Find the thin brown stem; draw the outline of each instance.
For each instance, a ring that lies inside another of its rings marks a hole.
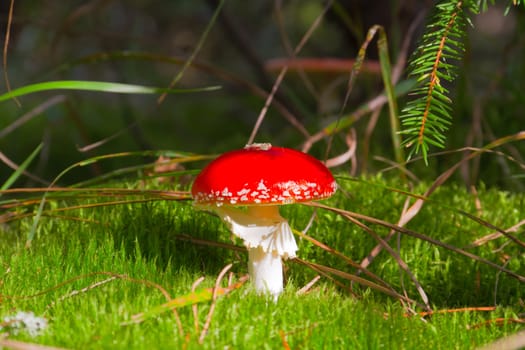
[[[8,18],[4,44],[3,51],[3,62],[4,76],[4,80],[6,84],[7,91],[9,92],[11,91],[11,87],[7,69],[7,55],[9,44],[12,24],[14,5],[15,0],[11,0],[10,3]],[[22,107],[18,99],[14,97],[14,100],[19,107]]]

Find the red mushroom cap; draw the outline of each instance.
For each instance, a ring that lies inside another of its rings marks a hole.
[[[336,190],[337,186],[332,174],[323,163],[311,156],[296,150],[279,147],[273,147],[269,144],[252,144],[243,149],[231,151],[223,154],[207,165],[195,179],[192,189],[193,198],[197,204],[236,205],[285,204],[315,200],[330,197]]]

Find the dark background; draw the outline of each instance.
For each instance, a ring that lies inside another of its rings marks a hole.
[[[6,165],[5,157],[19,165],[43,141],[43,150],[30,169],[31,173],[50,181],[70,164],[94,156],[130,151],[162,149],[211,154],[241,147],[247,142],[265,99],[248,86],[269,91],[279,71],[266,68],[270,60],[290,56],[285,45],[295,46],[323,9],[325,2],[312,0],[250,2],[228,0],[196,59],[200,66],[189,68],[177,87],[222,86],[218,91],[170,95],[159,105],[157,95],[122,95],[94,92],[54,91],[24,96],[19,99],[21,107],[11,100],[0,104],[0,150],[4,157],[0,172],[4,180],[14,171]],[[191,55],[217,7],[218,1],[65,1],[50,0],[37,2],[15,1],[7,58],[7,72],[12,89],[47,80],[98,80],[166,87],[183,66],[167,61],[176,58],[184,61]],[[523,8],[514,8],[504,17],[504,7],[492,6],[483,15],[471,16],[474,26],[468,29],[464,59],[459,65],[459,76],[451,88],[453,101],[453,124],[448,133],[447,150],[457,150],[466,146],[480,147],[495,139],[521,131],[525,124],[524,64],[525,24]],[[387,33],[392,62],[396,62],[408,29],[419,14],[426,15],[413,35],[408,54],[415,48],[435,5],[433,1],[363,1],[336,1],[298,57],[354,59],[369,27],[375,24],[383,25]],[[286,107],[311,135],[339,116],[349,72],[306,71],[307,82],[295,70],[288,73],[276,99]],[[523,191],[523,146],[522,142],[503,146],[501,155],[484,155],[465,166],[455,179],[469,185],[481,180],[489,185],[517,191]],[[386,105],[369,138],[369,144],[365,143],[370,117],[366,116],[353,126],[357,139],[356,164],[343,163],[338,169],[355,175],[378,172],[390,165],[382,159],[394,161]],[[300,149],[306,138],[276,109],[271,107],[255,140]],[[364,69],[355,84],[345,114],[353,110],[382,92],[381,74],[366,69],[377,63],[377,45],[375,39],[369,46]],[[108,160],[93,166],[76,169],[63,179],[63,183],[72,183],[130,165],[150,161],[140,157]],[[462,157],[462,151],[430,158],[429,167],[420,162],[408,166],[419,178],[431,180]],[[344,140],[347,130],[334,136],[329,157],[346,151]],[[10,3],[3,0],[0,4],[4,39]],[[327,139],[313,145],[311,152],[322,159],[327,148]],[[79,148],[106,139],[104,144],[87,152]],[[36,185],[35,181],[24,178],[18,181],[19,186]],[[400,109],[404,106],[406,95],[399,99]],[[2,78],[2,91],[7,90]]]

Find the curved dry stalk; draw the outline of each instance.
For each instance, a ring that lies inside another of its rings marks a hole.
[[[61,187],[44,187],[40,188],[16,188],[4,190],[0,190],[0,195],[13,194],[33,194],[43,193],[46,197],[46,201],[85,198],[87,199],[94,198],[100,199],[101,197],[120,198],[127,197],[126,199],[70,206],[66,207],[59,207],[47,210],[41,209],[38,214],[48,216],[55,213],[80,209],[99,207],[112,205],[149,202],[163,200],[187,200],[191,199],[190,193],[186,191],[172,191],[133,189],[119,188],[83,188]],[[42,202],[42,197],[13,200],[8,200],[0,201],[0,209],[17,209],[15,213],[8,212],[4,214],[0,215],[0,223],[3,223],[37,215],[37,213],[31,212],[23,212],[18,209],[20,209],[33,206]],[[68,195],[61,195],[66,192]]]
[[[31,343],[23,341],[8,339],[1,337],[0,340],[0,347],[9,349],[18,350],[67,350],[66,348],[51,346],[47,346],[34,343]]]
[[[501,338],[493,342],[478,348],[477,350],[501,350],[499,349],[516,350],[523,349],[525,346],[525,331],[522,331],[506,337]]]
[[[0,139],[4,137],[23,125],[28,122],[35,117],[39,115],[51,107],[58,104],[62,103],[66,101],[66,95],[55,95],[42,103],[33,108],[29,111],[25,113],[0,131]]]
[[[431,309],[429,302],[428,296],[419,282],[408,266],[405,262],[395,250],[389,246],[387,242],[382,238],[373,230],[353,217],[344,215],[346,218],[364,230],[378,242],[396,261],[399,267],[410,277],[419,293],[425,305],[427,310]]]
[[[491,154],[503,157],[512,162],[518,166],[525,171],[525,164],[519,159],[515,157],[494,149],[483,148],[467,146],[465,147],[457,148],[457,149],[435,152],[428,155],[429,158],[441,156],[449,156],[452,154],[461,153],[467,151],[473,152],[467,155],[472,157],[472,153],[476,153],[479,155],[484,154]],[[519,133],[501,138],[504,139],[511,138],[510,142],[516,141],[525,140],[525,136],[520,134],[525,133],[524,131]],[[419,155],[418,157],[414,157],[407,161],[404,165],[407,165],[418,161],[423,158]],[[396,168],[396,164],[378,171],[380,173],[384,173],[391,170]],[[385,159],[380,157],[376,157],[376,159],[384,161],[388,163]],[[464,161],[466,161],[473,159],[469,158]],[[495,140],[497,141],[501,139]]]
[[[483,148],[473,148],[469,147],[454,151],[457,152],[471,150],[472,152],[464,157],[459,161],[441,174],[437,178],[425,192],[422,196],[418,197],[415,202],[411,205],[409,209],[403,212],[398,222],[397,226],[402,227],[412,220],[420,211],[425,201],[427,201],[431,194],[448,180],[452,174],[466,162],[486,152],[498,152],[491,149],[500,146],[509,142],[522,140],[525,139],[525,132],[519,132],[519,133],[496,140]],[[510,233],[510,230],[504,230],[491,224],[480,218],[459,209],[456,209],[458,213],[467,217],[472,220],[477,222],[496,231],[519,245],[525,248],[525,242],[520,241],[519,239]],[[382,246],[379,244],[371,251],[375,254],[366,258],[368,261],[363,260],[361,264],[364,266],[369,266],[375,256],[382,250]],[[389,240],[393,234],[392,230],[386,240]],[[523,164],[519,163],[523,167],[525,167]],[[447,154],[450,152],[444,152]]]
[[[99,287],[105,284],[117,279],[117,276],[111,276],[101,281],[96,282],[86,287],[76,290],[74,290],[64,295],[63,295],[49,304],[48,304],[46,308],[48,309],[53,307],[58,303],[73,297],[80,294],[85,293],[89,291]]]
[[[351,281],[379,291],[399,299],[401,301],[411,304],[417,303],[395,291],[389,284],[371,272],[366,270],[362,271],[377,281],[377,283],[358,276],[354,275],[329,267],[309,262],[299,258],[295,258],[290,261],[307,266],[331,280],[336,284],[348,291],[348,287],[330,276],[333,274]],[[192,242],[196,244],[223,248],[238,251],[246,251],[246,248],[227,243],[222,243],[204,239],[199,239],[186,235],[178,235],[174,238]],[[342,258],[353,267],[359,268],[359,265],[344,255],[305,234],[294,229],[294,233],[318,246],[323,249],[337,256]]]
[[[192,311],[194,320],[194,324],[195,332],[198,333],[200,328],[199,326],[198,309],[198,305],[199,304],[196,303],[192,304]],[[197,287],[204,281],[205,278],[206,277],[202,276],[193,282],[193,283],[191,287],[191,292],[194,293]]]
[[[304,203],[304,205],[325,209],[336,213],[345,217],[351,217],[355,219],[362,220],[389,228],[401,233],[427,242],[432,244],[449,250],[489,266],[510,276],[520,281],[525,283],[525,277],[513,271],[507,269],[493,262],[466,251],[463,249],[455,247],[451,245],[432,238],[425,235],[391,223],[387,221],[382,220],[372,217],[354,212],[332,207],[316,202],[311,202],[309,203]]]
[[[2,152],[0,150],[0,161],[7,165],[10,168],[16,171],[20,168],[20,165],[15,163]],[[34,181],[45,185],[50,183],[49,182],[33,174],[28,172],[29,171],[23,169],[22,174],[26,176],[30,179]]]
[[[367,268],[379,254],[382,250],[383,246],[381,244],[377,244],[363,260],[361,261],[360,266],[364,268]],[[401,221],[406,217],[407,207],[408,209],[409,198],[406,198],[402,211],[401,217],[396,225],[403,226],[405,222]],[[388,234],[385,236],[384,240],[387,242],[395,235],[396,231],[391,229]]]
[[[404,175],[409,178],[416,182],[420,182],[420,179],[412,172],[405,168],[407,163],[402,164],[404,165],[403,167],[399,164],[387,158],[379,156],[374,156],[373,159],[379,161],[383,162],[390,165],[387,169],[383,169],[378,171],[377,173],[379,174],[386,171],[386,170],[390,170],[395,169],[395,170],[403,172]]]
[[[477,239],[465,248],[473,248],[478,247],[487,243],[490,241],[503,237],[502,233],[498,231],[494,232]],[[525,220],[521,220],[520,222],[516,224],[505,230],[508,233],[513,232],[517,232],[519,228],[525,225]]]
[[[111,201],[88,204],[66,207],[56,208],[48,210],[42,209],[39,213],[39,217],[58,217],[60,216],[51,215],[52,213],[68,211],[81,209],[102,207],[107,206],[123,205],[127,204],[155,202],[161,200],[161,198],[153,198],[148,199],[129,199],[117,201]],[[30,212],[32,213],[12,214],[5,214],[0,216],[0,223],[4,223],[29,217],[35,217],[36,213]],[[40,200],[36,200],[34,201],[25,203],[23,204],[30,205],[34,205],[42,202]]]
[[[298,235],[301,238],[306,240],[329,253],[342,259],[346,263],[352,267],[361,270],[362,268],[359,264],[355,262],[351,259],[340,252],[319,241],[312,237],[307,235],[302,232],[293,229],[294,234]],[[364,268],[363,268],[362,272],[369,277],[381,284],[381,285],[394,291],[394,290],[388,283],[372,272]]]
[[[387,96],[383,94],[379,94],[379,95],[366,102],[357,109],[349,114],[348,120],[344,124],[352,125],[353,124],[372,111],[383,106],[384,104],[388,102]],[[302,151],[306,153],[313,145],[321,140],[326,137],[332,136],[336,132],[343,128],[344,125],[339,124],[329,127],[324,128],[311,136],[307,138],[302,147]]]
[[[325,165],[330,168],[335,167],[341,165],[345,163],[349,160],[355,157],[355,153],[357,146],[357,137],[355,129],[351,128],[349,133],[345,137],[345,141],[348,147],[347,151],[346,151],[341,154],[329,159],[325,160]]]
[[[233,265],[228,263],[221,271],[217,277],[215,285],[213,289],[212,298],[212,302],[202,331],[198,340],[199,344],[202,344],[207,333],[208,333],[211,322],[212,317],[215,309],[218,293],[217,293],[220,287],[220,284],[226,273],[230,270]]]
[[[342,271],[338,270],[334,268],[311,262],[299,258],[295,258],[291,261],[293,261],[308,267],[321,274],[331,279],[337,284],[343,288],[348,289],[348,286],[344,285],[331,277],[331,274],[359,284],[381,292],[385,294],[395,298],[401,302],[413,305],[417,305],[422,308],[426,309],[426,306],[422,304],[403,295],[368,280],[352,274]]]
[[[189,191],[175,191],[153,190],[134,189],[113,187],[97,188],[60,187],[35,187],[31,188],[13,188],[4,190],[0,190],[0,194],[29,193],[41,193],[48,192],[52,193],[71,192],[84,193],[82,192],[93,193],[97,196],[106,196],[129,195],[140,194],[145,195],[150,194],[154,196],[165,196],[168,198],[183,198],[188,199],[192,197]]]
[[[14,5],[15,0],[11,0],[10,2],[5,37],[3,51],[3,61],[4,79],[6,86],[7,91],[10,92],[11,90],[10,80],[9,79],[7,65],[7,53],[9,45],[12,24]],[[17,98],[14,98],[14,100],[19,107],[21,107],[21,104]]]
[[[525,248],[525,242],[522,241],[508,231],[498,227],[492,224],[487,221],[480,218],[465,211],[460,209],[456,209],[459,213],[480,224],[491,229],[496,231],[507,238],[523,248]]]
[[[118,279],[130,282],[144,285],[148,287],[152,287],[156,289],[164,295],[168,302],[172,299],[167,290],[158,284],[149,280],[132,278],[125,274],[121,274],[105,271],[98,271],[73,277],[56,285],[39,292],[29,295],[20,296],[0,295],[0,299],[4,300],[26,300],[38,297],[47,294],[67,285],[85,278],[96,276],[110,276],[102,281],[96,282],[79,290],[73,291],[65,295],[48,305],[47,309],[51,308],[58,302],[79,294],[84,293],[109,282]],[[175,309],[174,311],[174,315],[179,326],[179,330],[182,330],[182,325]]]
[[[310,289],[319,281],[321,277],[320,275],[316,275],[316,276],[300,289],[295,293],[298,295],[302,295],[307,294]]]

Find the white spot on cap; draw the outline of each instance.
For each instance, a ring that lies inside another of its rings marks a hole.
[[[262,191],[266,191],[269,189],[265,186],[264,181],[265,180],[260,180],[260,182],[258,184],[257,190]]]
[[[249,189],[245,188],[237,192],[237,195],[242,196],[247,194],[251,191]]]

